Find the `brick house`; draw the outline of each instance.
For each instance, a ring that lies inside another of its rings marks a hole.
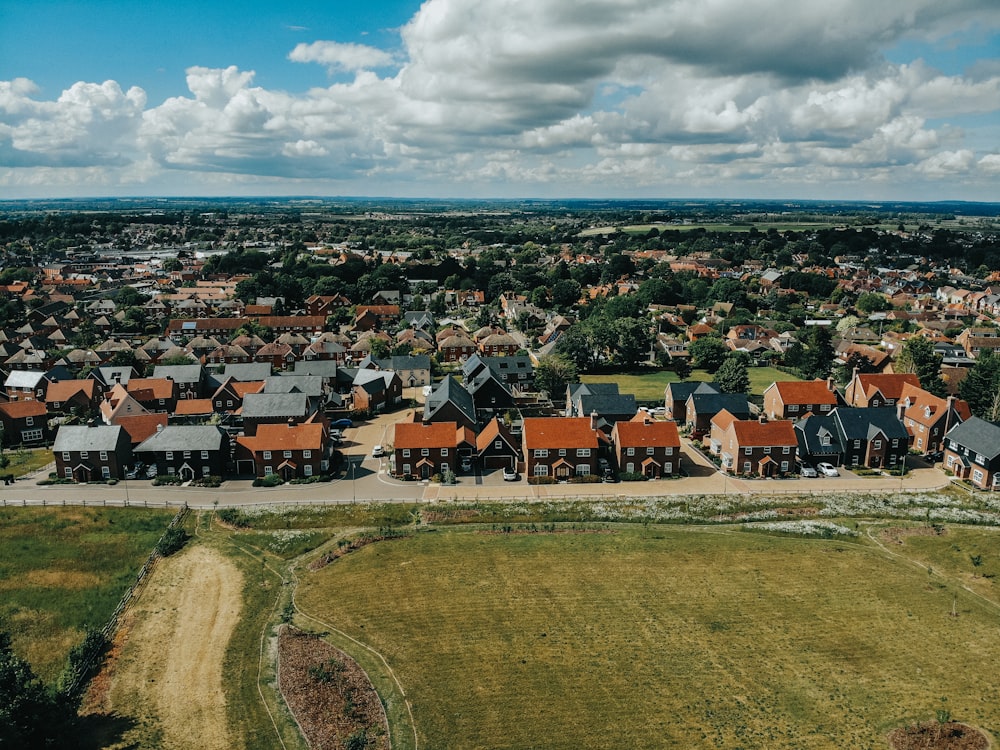
[[[1000,423],[990,422],[973,416],[966,421],[952,428],[945,437],[944,446],[944,462],[945,468],[961,478],[984,490],[1000,490]]]
[[[850,467],[864,466],[870,468],[900,469],[903,465],[908,452],[909,436],[895,409],[890,407],[867,408],[839,407],[832,414],[843,450],[843,465]]]
[[[914,374],[855,373],[851,382],[845,390],[845,400],[848,406],[863,408],[871,407],[876,408],[895,405],[901,396],[904,385],[908,384],[920,388],[919,378]]]
[[[24,445],[28,446],[44,444],[52,437],[48,425],[48,411],[44,402],[35,400],[0,403],[0,422],[3,426],[3,445],[8,446]]]
[[[480,465],[485,469],[495,469],[510,468],[518,470],[522,462],[520,442],[498,418],[494,417],[484,427],[477,437],[477,454]]]
[[[244,433],[249,436],[254,436],[261,425],[272,424],[303,423],[311,414],[308,394],[296,392],[294,393],[247,393],[244,397],[242,412]]]
[[[665,415],[667,419],[680,423],[685,422],[688,397],[693,393],[721,393],[713,383],[708,382],[684,381],[666,385],[664,395]]]
[[[751,415],[751,406],[745,394],[738,394],[703,392],[697,389],[687,398],[685,424],[690,430],[693,439],[699,439],[709,432],[712,418],[724,410],[740,420],[748,420]]]
[[[313,295],[305,300],[305,310],[307,315],[312,316],[323,316],[324,318],[339,309],[352,306],[350,300],[339,293],[334,295]]]
[[[945,436],[951,428],[972,417],[968,402],[954,397],[940,398],[921,388],[905,384],[897,404],[898,413],[909,435],[910,448],[925,454],[940,450]]]
[[[795,471],[798,442],[792,421],[787,420],[767,421],[731,419],[721,432],[719,450],[722,468],[726,473],[771,477]]]
[[[75,409],[84,414],[90,414],[96,409],[100,401],[101,395],[97,382],[89,378],[82,380],[61,380],[50,383],[46,393],[46,405],[50,414],[67,414]]]
[[[538,417],[524,419],[522,433],[522,450],[526,463],[527,476],[551,476],[562,479],[575,475],[587,475],[595,472],[600,444],[597,432],[591,425],[591,419],[587,417]]]
[[[131,446],[128,434],[121,426],[93,426],[63,425],[58,431],[53,447],[57,475],[61,478],[72,478],[79,483],[112,478],[121,478],[131,460]]]
[[[259,424],[255,435],[237,437],[236,463],[238,474],[252,473],[259,477],[277,474],[287,481],[296,478],[304,478],[326,474],[330,469],[326,428],[321,422],[311,422],[303,424]]]
[[[463,333],[459,333],[440,340],[438,347],[438,351],[439,357],[442,362],[462,362],[478,352],[477,346],[473,340]]]
[[[828,413],[838,405],[838,398],[831,380],[818,379],[811,381],[777,381],[768,386],[763,393],[763,410],[769,419],[799,419],[809,413],[818,414]]]
[[[456,422],[444,422],[403,422],[395,425],[393,442],[392,473],[398,477],[416,476],[422,478],[428,478],[434,475],[457,470],[459,436],[464,430]]]
[[[681,470],[681,443],[676,423],[667,421],[653,421],[647,418],[641,420],[637,419],[617,422],[612,429],[611,438],[615,462],[619,470],[632,474],[642,474],[650,478],[675,475]]]
[[[358,370],[352,385],[353,406],[354,410],[365,410],[371,413],[381,412],[398,405],[402,399],[402,382],[396,372],[388,370],[384,371],[366,369],[362,368]]]
[[[213,410],[220,413],[237,411],[242,408],[244,397],[249,393],[261,393],[264,388],[264,381],[240,381],[230,377],[223,382],[212,396]]]
[[[155,432],[134,449],[134,455],[148,465],[156,464],[158,475],[177,476],[184,481],[211,476],[225,476],[230,454],[230,440],[228,434],[218,426],[169,425]]]
[[[168,378],[131,378],[126,387],[128,394],[149,411],[173,412],[177,402],[178,386],[174,381]]]

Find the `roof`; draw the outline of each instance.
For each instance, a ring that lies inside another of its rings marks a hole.
[[[525,445],[528,450],[538,449],[581,448],[597,449],[599,444],[596,431],[592,429],[589,417],[540,417],[536,418],[524,418],[523,431]]]
[[[765,390],[776,389],[781,399],[784,404],[828,404],[835,407],[837,403],[837,395],[830,387],[828,381],[821,379],[810,381],[775,381]]]
[[[271,375],[271,365],[267,362],[256,362],[254,363],[232,363],[225,365],[221,376],[223,379],[232,378],[238,381],[262,381]]]
[[[5,387],[16,388],[26,388],[35,389],[45,376],[45,373],[33,370],[12,370],[5,381]]]
[[[131,378],[126,387],[128,392],[138,399],[138,394],[143,391],[149,391],[148,398],[159,399],[169,399],[173,397],[174,393],[174,381],[164,378]]]
[[[27,401],[18,401],[6,403],[0,403],[0,410],[11,419],[18,419],[27,417],[42,416],[46,414],[46,406],[44,402],[35,400],[29,400]]]
[[[49,385],[46,392],[46,402],[64,402],[68,400],[78,393],[82,392],[88,398],[93,398],[96,386],[96,381],[89,379],[84,380],[64,380],[52,382]]]
[[[444,378],[425,400],[424,421],[433,421],[435,414],[441,410],[446,404],[451,403],[462,412],[471,423],[476,423],[474,400],[472,394],[454,378],[449,376]]]
[[[671,421],[655,421],[651,422],[631,421],[627,422],[617,422],[614,428],[614,432],[617,436],[618,446],[641,447],[674,447],[679,448],[681,444],[678,429],[676,423]]]
[[[252,451],[271,450],[321,450],[323,446],[323,425],[319,423],[307,423],[289,426],[285,424],[271,424],[259,425],[255,436],[240,436],[236,441]]]
[[[784,420],[763,423],[756,420],[737,420],[732,422],[731,426],[740,447],[755,446],[794,446],[798,444],[792,421]]]
[[[574,401],[581,396],[601,395],[608,396],[615,396],[619,395],[619,388],[618,384],[613,382],[605,383],[598,382],[592,383],[584,383],[575,383],[567,385],[569,398]]]
[[[247,393],[244,398],[242,413],[244,418],[291,417],[305,416],[308,411],[308,395],[303,393]]]
[[[729,429],[730,425],[738,419],[734,415],[727,410],[724,409],[712,417],[711,424],[724,431]]]
[[[323,396],[323,385],[321,376],[301,375],[268,376],[264,382],[264,393],[289,393],[297,391],[312,396]]]
[[[458,426],[455,421],[447,422],[403,422],[395,424],[395,432],[393,444],[395,449],[400,449],[456,447],[458,440]]]
[[[77,451],[112,451],[116,449],[120,438],[123,434],[123,429],[120,425],[102,426],[63,425],[58,431],[53,446],[53,453]]]
[[[180,416],[186,416],[212,414],[213,410],[212,399],[182,399],[177,402],[173,414]]]
[[[201,364],[192,364],[190,365],[157,365],[154,369],[153,374],[153,378],[164,378],[169,377],[177,383],[189,383],[200,382],[203,372]]]
[[[174,451],[207,450],[220,450],[223,445],[224,430],[216,426],[168,425],[148,438],[135,448],[135,452]]]
[[[707,393],[696,390],[688,397],[688,401],[693,403],[696,413],[715,414],[726,409],[738,418],[748,418],[751,412],[750,404],[746,396],[742,394],[735,394],[712,392]]]
[[[595,413],[599,415],[634,415],[638,408],[634,394],[615,394],[611,395],[601,394],[579,395],[580,413],[583,417]]]
[[[856,377],[857,382],[865,396],[871,396],[876,389],[886,398],[895,400],[899,398],[903,387],[907,383],[919,387],[920,385],[918,377],[913,373],[897,374],[872,373],[864,374],[859,373]]]
[[[847,407],[839,407],[831,413],[840,427],[840,434],[844,440],[868,440],[874,437],[880,432],[888,439],[896,439],[900,438],[908,440],[909,436],[903,424],[899,419],[895,407],[871,407],[867,408]]]
[[[815,456],[839,454],[842,450],[839,435],[834,419],[829,415],[811,415],[796,422],[794,426],[799,446],[800,453]],[[824,445],[823,438],[829,438],[829,444]]]
[[[979,454],[984,456],[990,461],[1000,455],[1000,423],[990,422],[977,417],[971,417],[970,419],[950,429],[946,436],[950,440]]]
[[[677,401],[686,401],[689,396],[694,392],[707,393],[718,393],[720,392],[713,382],[684,381],[668,384],[665,389],[665,396],[668,391],[672,400]]]
[[[158,427],[165,427],[169,421],[167,413],[151,413],[119,416],[114,419],[114,423],[121,426],[129,435],[131,443],[135,445],[142,442],[155,433]]]
[[[476,439],[477,450],[481,453],[491,447],[495,440],[500,439],[517,451],[519,447],[518,441],[513,436],[507,427],[498,418],[494,417],[485,426]]]

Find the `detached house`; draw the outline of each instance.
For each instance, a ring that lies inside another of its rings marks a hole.
[[[97,407],[101,395],[95,381],[91,379],[83,380],[61,380],[50,383],[46,393],[46,403],[48,410],[51,414],[68,414],[74,409],[85,414],[93,412]]]
[[[909,437],[894,408],[861,408],[841,407],[832,412],[843,450],[843,465],[848,466],[864,466],[870,468],[900,469],[903,465],[908,451]]]
[[[177,476],[184,481],[212,476],[224,476],[230,453],[230,443],[228,434],[218,426],[169,425],[158,430],[134,449],[134,454],[148,465],[156,465],[158,474],[163,475]]]
[[[1000,490],[1000,423],[989,422],[974,416],[966,421],[954,427],[946,434],[944,446],[944,466],[958,478],[967,480],[980,489],[989,490]]]
[[[931,453],[941,449],[944,437],[952,427],[971,418],[971,411],[967,402],[953,397],[943,398],[937,397],[921,388],[906,384],[901,393],[897,408],[901,419],[910,437],[910,447],[922,453]]]
[[[653,421],[647,418],[640,421],[638,418],[634,420],[617,422],[612,429],[611,436],[615,461],[619,470],[631,474],[641,474],[649,478],[656,478],[673,475],[679,472],[681,467],[681,443],[676,423],[664,421]]]
[[[237,438],[236,462],[239,473],[252,473],[259,477],[277,474],[287,481],[296,478],[304,478],[326,474],[330,469],[326,431],[323,424],[318,422],[310,422],[303,424],[259,424],[254,436],[242,436]]]
[[[876,408],[895,405],[901,396],[904,385],[908,384],[915,387],[920,388],[919,380],[915,374],[891,374],[873,373],[867,374],[855,373],[851,382],[845,390],[845,399],[848,406],[863,408],[870,407]]]
[[[430,423],[426,422],[399,423],[395,425],[395,432],[393,442],[394,449],[392,471],[395,476],[402,477],[414,476],[426,479],[436,474],[442,474],[447,471],[455,471],[458,462],[459,438],[466,431],[454,422],[443,421]]]
[[[798,443],[792,422],[787,420],[770,422],[730,419],[719,435],[719,452],[723,470],[729,473],[770,477],[795,471]]]
[[[597,455],[600,444],[597,432],[591,425],[591,419],[587,417],[544,417],[523,419],[522,442],[528,476],[552,476],[558,479],[566,479],[574,475],[585,475],[594,473],[597,465]]]
[[[51,435],[48,426],[48,413],[44,402],[32,400],[0,403],[0,422],[3,426],[3,444],[7,447],[21,445],[30,446],[42,444],[49,439]]]
[[[818,414],[828,413],[838,405],[837,395],[832,381],[819,379],[812,381],[776,381],[766,388],[763,394],[764,402],[764,412],[770,420],[783,419],[798,419],[809,413]]]
[[[131,447],[129,436],[120,425],[94,427],[70,425],[63,425],[58,431],[53,447],[57,475],[61,478],[71,478],[78,482],[83,482],[122,477],[131,459]]]

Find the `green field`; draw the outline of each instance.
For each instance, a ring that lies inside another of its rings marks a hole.
[[[939,710],[995,733],[1000,727],[1000,687],[993,669],[1000,659],[998,606],[966,592],[950,579],[883,552],[865,539],[821,541],[718,530],[619,527],[612,533],[512,534],[442,531],[371,545],[303,578],[296,599],[301,608],[381,653],[397,675],[411,703],[420,747],[837,748],[885,748],[884,733],[901,722],[933,719]],[[396,746],[412,746],[411,728],[394,725]],[[920,540],[936,548],[952,544],[947,535]]]
[[[662,401],[666,385],[680,380],[673,371],[662,370],[648,372],[613,374],[594,374],[582,375],[580,379],[585,383],[617,383],[621,393],[633,393],[638,401]],[[797,377],[770,367],[752,367],[748,369],[751,386],[751,393],[759,396],[768,385],[779,380],[800,380]],[[700,381],[712,381],[713,375],[703,370],[694,370],[687,380]]]
[[[105,624],[172,517],[172,512],[140,509],[74,508],[8,508],[0,510],[0,626],[11,633],[15,651],[30,662],[34,671],[46,682],[54,681],[64,666],[70,649],[82,640],[86,627],[100,628]]]

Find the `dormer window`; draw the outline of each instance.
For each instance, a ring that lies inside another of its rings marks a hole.
[[[930,406],[925,406],[924,413],[925,413],[925,417],[928,418],[931,416],[931,410]]]

